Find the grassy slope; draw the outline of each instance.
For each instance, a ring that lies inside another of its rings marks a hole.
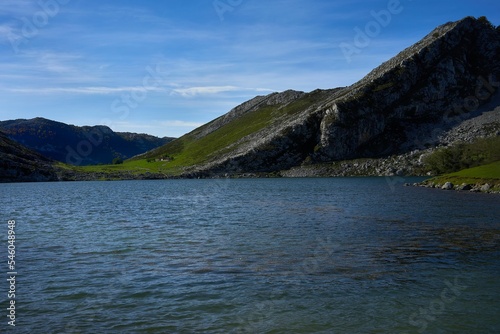
[[[285,117],[289,117],[303,111],[329,94],[324,91],[314,91],[280,109],[279,106],[264,106],[253,112],[247,113],[209,134],[197,139],[197,134],[201,132],[204,127],[200,128],[169,143],[162,147],[142,156],[138,159],[131,159],[120,165],[110,165],[77,167],[76,170],[89,173],[130,173],[137,175],[148,173],[159,173],[171,176],[182,174],[185,167],[201,164],[233,149],[232,145],[248,136],[280,121]],[[160,158],[167,156],[172,157],[173,161],[157,161],[150,162],[146,160]]]
[[[433,178],[425,182],[433,182],[437,184],[443,184],[447,182],[451,182],[454,184],[459,185],[463,183],[472,184],[487,184],[493,185],[498,188],[500,188],[500,161],[498,161],[493,163],[481,166],[463,170],[458,172],[447,174]]]
[[[163,174],[166,176],[173,176],[178,174],[173,169],[168,166],[168,162],[164,162],[160,161],[156,162],[148,162],[145,160],[139,160],[135,161],[128,161],[122,164],[114,165],[104,165],[82,166],[75,166],[65,165],[58,167],[78,173],[89,174],[93,174],[97,173],[102,174],[102,178],[127,178],[127,175],[136,176],[143,175],[147,173],[159,174]]]

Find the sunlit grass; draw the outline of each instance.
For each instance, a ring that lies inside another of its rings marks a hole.
[[[463,177],[495,179],[500,179],[500,161],[499,161],[486,165],[472,168],[449,174],[449,176]]]
[[[463,170],[458,172],[447,174],[433,178],[426,182],[433,182],[439,184],[443,184],[447,182],[450,182],[457,185],[465,183],[468,184],[483,184],[487,183],[491,185],[496,187],[500,187],[500,161],[498,161],[493,163],[468,169]]]
[[[90,173],[111,174],[124,173],[135,176],[144,175],[148,173],[155,174],[163,174],[167,176],[179,175],[181,170],[170,165],[171,162],[161,161],[154,161],[150,162],[144,159],[144,160],[127,161],[122,164],[108,165],[77,166],[65,167],[66,168],[70,168],[77,172],[92,174]]]

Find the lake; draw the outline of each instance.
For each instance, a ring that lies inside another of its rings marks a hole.
[[[500,195],[477,194],[402,186],[402,182],[417,182],[412,178],[334,178],[330,179],[236,179],[0,184],[2,280],[0,287],[1,316],[0,333],[496,333],[500,332]],[[15,328],[9,325],[8,272],[8,220],[15,220]]]

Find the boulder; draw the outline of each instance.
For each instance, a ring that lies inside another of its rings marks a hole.
[[[491,185],[487,184],[486,184],[482,186],[481,189],[482,192],[489,192],[491,189]]]
[[[453,190],[454,188],[454,187],[453,183],[449,182],[446,182],[442,187],[443,190]]]
[[[464,183],[458,187],[458,190],[463,191],[470,191],[472,188],[472,186],[468,184]]]

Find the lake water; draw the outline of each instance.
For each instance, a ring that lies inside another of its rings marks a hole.
[[[0,247],[2,278],[0,286],[1,333],[487,333],[500,333],[500,195],[462,193],[402,186],[401,179],[371,178],[339,178],[335,179],[283,179],[193,180],[6,184],[0,185],[2,243]],[[7,220],[16,220],[16,328],[8,325]]]

